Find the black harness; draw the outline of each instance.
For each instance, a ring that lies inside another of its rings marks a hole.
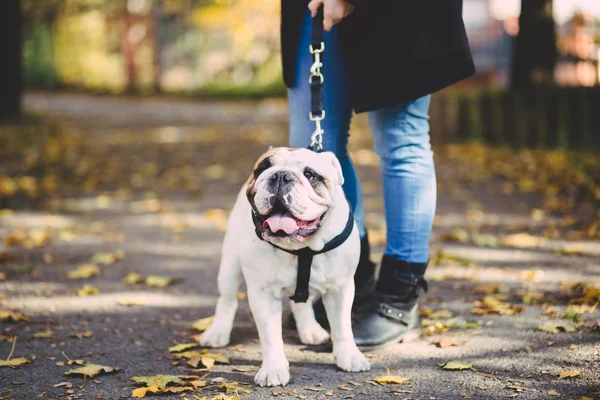
[[[303,303],[307,301],[309,297],[309,283],[311,272],[311,267],[314,256],[320,254],[327,252],[336,248],[345,242],[352,232],[354,224],[354,217],[350,208],[348,219],[343,231],[328,242],[325,245],[321,250],[316,251],[307,247],[296,250],[291,250],[282,248],[270,242],[266,241],[272,246],[278,249],[298,257],[298,266],[296,287],[294,295],[289,298],[297,303]],[[264,241],[261,230],[259,228],[260,224],[260,220],[253,209],[252,214],[253,221],[255,225],[255,232],[259,239]]]

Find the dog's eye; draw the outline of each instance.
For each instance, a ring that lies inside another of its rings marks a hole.
[[[314,181],[317,177],[314,173],[308,170],[304,172],[304,176],[310,181]]]

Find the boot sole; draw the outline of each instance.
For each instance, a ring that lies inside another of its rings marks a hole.
[[[399,338],[390,340],[386,342],[376,344],[368,345],[357,345],[361,350],[376,349],[385,347],[391,345],[402,343],[408,343],[417,340],[421,335],[420,328],[408,331]]]

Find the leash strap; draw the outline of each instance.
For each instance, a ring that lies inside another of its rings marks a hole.
[[[322,94],[324,81],[324,76],[321,70],[323,66],[323,57],[325,46],[323,39],[323,7],[320,7],[312,21],[311,42],[309,49],[313,57],[313,63],[310,68],[309,83],[311,95],[311,109],[309,113],[309,119],[315,122],[315,130],[311,136],[311,142],[308,148],[313,151],[318,152],[323,151],[323,145],[322,140],[324,131],[321,126],[321,122],[325,117],[325,113]]]
[[[297,250],[290,250],[282,248],[267,241],[271,246],[288,253],[298,256],[298,265],[296,289],[294,295],[289,298],[297,303],[302,303],[307,301],[309,297],[309,284],[311,272],[311,267],[314,256],[320,254],[327,252],[336,248],[345,242],[352,232],[354,225],[354,220],[351,208],[346,225],[341,233],[325,244],[321,250],[315,251],[307,247]],[[264,241],[262,234],[258,227],[260,220],[253,211],[252,216],[255,226],[255,232],[259,239]]]

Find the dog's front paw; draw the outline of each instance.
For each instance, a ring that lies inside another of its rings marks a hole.
[[[199,340],[199,344],[204,347],[210,347],[215,348],[228,346],[230,339],[231,329],[224,328],[213,322],[207,330],[200,336]]]
[[[324,329],[317,323],[313,323],[307,327],[298,330],[299,337],[302,343],[308,345],[316,345],[324,343],[329,340],[329,333]]]
[[[279,367],[263,366],[261,367],[255,376],[254,380],[256,384],[262,387],[267,386],[286,386],[290,379],[289,367],[284,365]]]
[[[370,364],[366,357],[361,353],[359,349],[355,347],[343,351],[336,352],[336,362],[338,367],[343,370],[349,372],[353,372],[370,371]]]

